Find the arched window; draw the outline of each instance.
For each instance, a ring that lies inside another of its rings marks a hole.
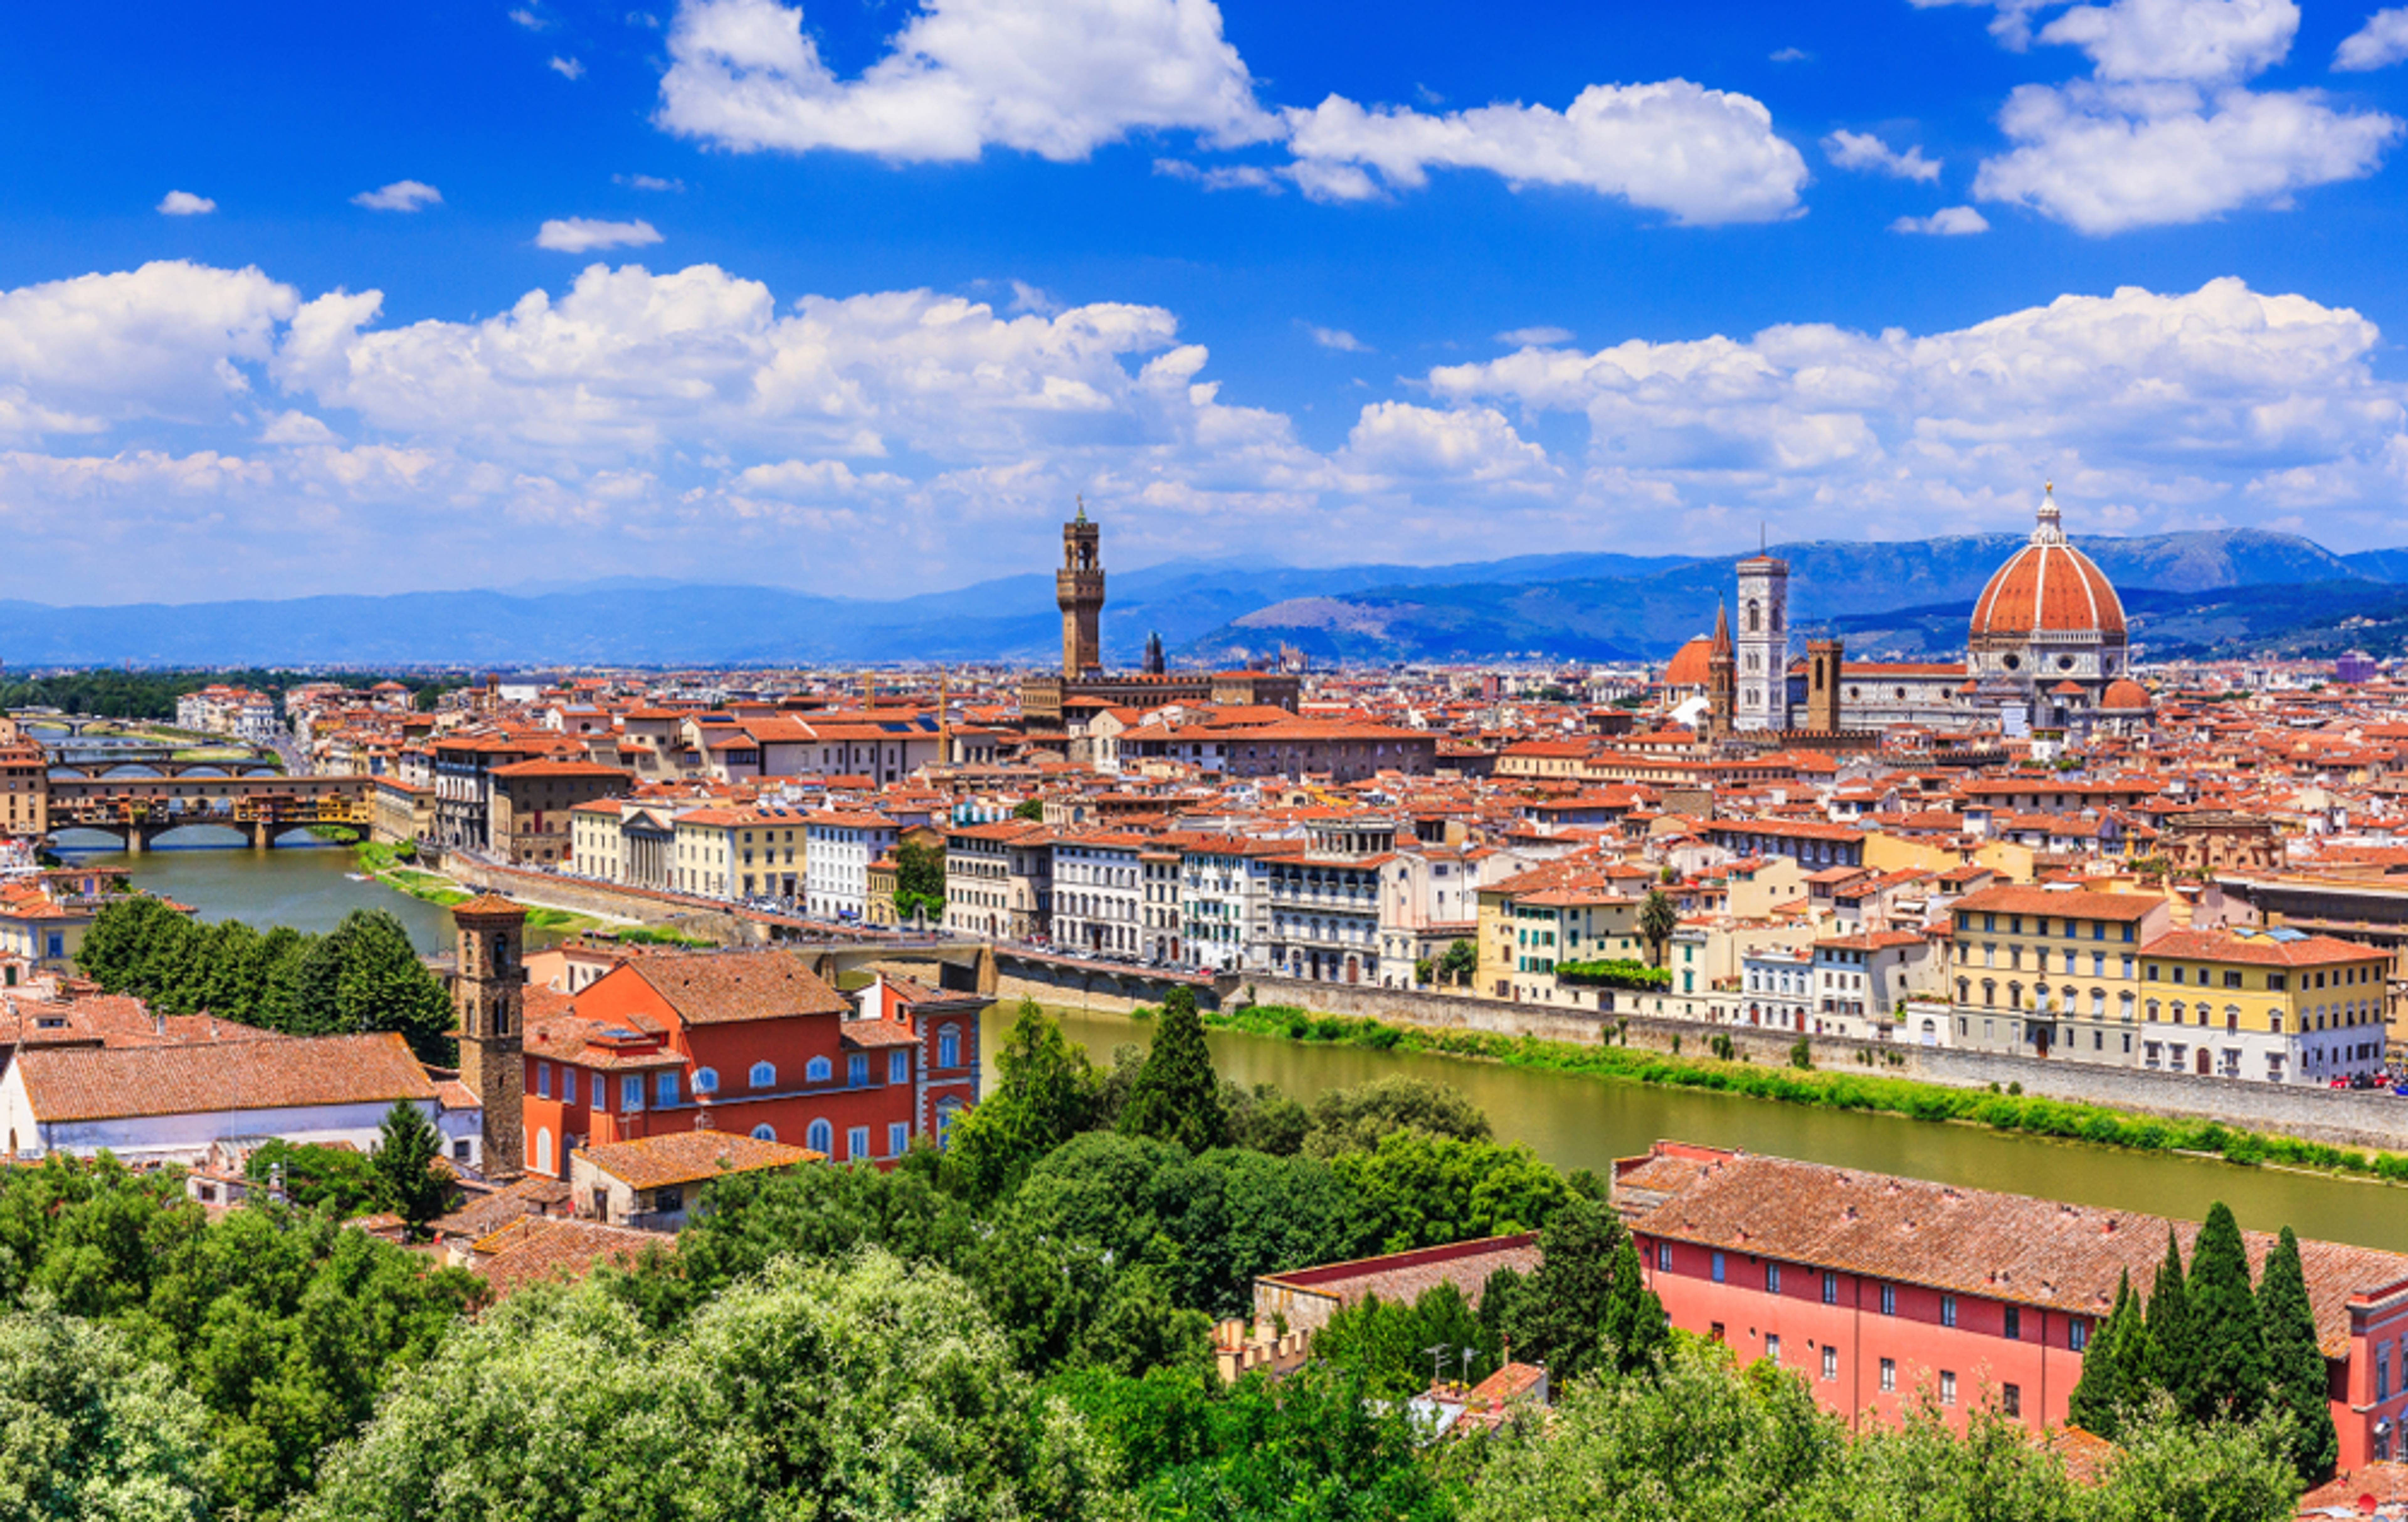
[[[949,1098],[939,1103],[937,1113],[937,1144],[941,1149],[949,1144],[950,1131],[962,1108],[960,1101],[954,1098]]]
[[[2270,1031],[2277,1035],[2282,1032],[2284,1016],[2282,1012],[2278,1009],[2269,1012]]]
[[[832,1154],[833,1144],[833,1133],[831,1124],[823,1117],[811,1121],[808,1127],[806,1145],[812,1150],[826,1154]]]
[[[2135,1004],[2135,996],[2128,990],[2119,993],[2119,1012],[2122,1022],[2128,1024],[2132,1023]]]
[[[821,1083],[828,1081],[832,1075],[832,1063],[824,1056],[813,1056],[808,1061],[806,1079],[807,1083]]]
[[[748,1080],[750,1087],[756,1089],[765,1089],[776,1087],[777,1072],[774,1065],[765,1060],[754,1064],[750,1070]]]
[[[1761,630],[1761,607],[1756,600],[1749,600],[1746,610],[1746,625],[1748,632],[1754,633]]]
[[[948,1025],[939,1028],[938,1066],[944,1069],[953,1069],[960,1066],[960,1040],[958,1027]]]
[[[696,1070],[693,1075],[692,1086],[696,1095],[711,1095],[717,1093],[718,1080],[715,1070],[705,1067]]]
[[[767,1123],[754,1126],[750,1134],[753,1140],[774,1142],[777,1139],[774,1127]]]

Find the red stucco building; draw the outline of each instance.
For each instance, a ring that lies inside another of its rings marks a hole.
[[[2063,1425],[2087,1339],[2109,1311],[2123,1273],[2145,1295],[2172,1232],[2189,1261],[2197,1224],[1666,1142],[1644,1156],[1616,1163],[1613,1199],[1673,1325],[1729,1343],[1745,1361],[1764,1357],[1802,1374],[1820,1402],[1848,1417],[1897,1421],[1926,1385],[1956,1421],[1985,1400],[2033,1428]],[[2408,1256],[2305,1240],[2300,1252],[2330,1386],[2343,1471],[2402,1452],[2398,1424],[2408,1409]],[[2274,1239],[2244,1232],[2254,1276]]]
[[[535,1174],[566,1179],[573,1151],[679,1131],[705,1128],[811,1148],[835,1161],[891,1163],[922,1135],[941,1142],[953,1113],[976,1102],[979,1090],[979,1017],[986,999],[881,978],[853,997],[838,992],[792,951],[764,949],[632,956],[573,995],[529,988],[525,1024],[524,1166]]]

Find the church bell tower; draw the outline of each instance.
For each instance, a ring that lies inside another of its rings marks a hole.
[[[1099,525],[1087,519],[1082,499],[1076,519],[1063,524],[1064,564],[1057,573],[1057,602],[1063,616],[1063,676],[1066,681],[1077,681],[1101,672],[1099,620],[1105,598],[1105,574],[1099,560]]]
[[[523,957],[525,912],[522,906],[490,893],[453,906],[452,912],[458,931],[457,964],[452,990],[459,1034],[462,1082],[480,1101],[482,1123],[480,1167],[486,1180],[513,1180],[524,1172],[523,1022],[525,972]]]

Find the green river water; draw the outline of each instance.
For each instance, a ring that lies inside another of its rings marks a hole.
[[[1221,1073],[1246,1084],[1269,1082],[1300,1098],[1399,1071],[1437,1079],[1461,1089],[1489,1115],[1500,1138],[1526,1143],[1551,1164],[1606,1171],[1614,1158],[1641,1153],[1657,1138],[1677,1139],[2124,1210],[2197,1218],[2217,1199],[2229,1203],[2244,1227],[2271,1231],[2287,1223],[2303,1235],[2408,1253],[2408,1189],[2349,1180],[2048,1141],[1983,1129],[1584,1078],[1431,1055],[1310,1044],[1218,1030],[1209,1038]],[[322,932],[353,908],[384,908],[398,917],[424,953],[448,949],[452,934],[449,912],[367,882],[353,882],[349,850],[294,843],[263,854],[244,849],[165,849],[137,856],[70,851],[75,859],[129,866],[140,885],[194,906],[204,919],[237,918]],[[1057,1008],[1065,1031],[1105,1063],[1119,1044],[1150,1041],[1153,1027],[1115,1014]],[[985,1052],[996,1050],[1013,1010],[999,1004],[987,1016]],[[2403,1143],[2408,1143],[2408,1099],[2401,1099]]]

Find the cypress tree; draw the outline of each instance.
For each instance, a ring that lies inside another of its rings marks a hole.
[[[2229,1208],[2219,1201],[2213,1205],[2195,1244],[2186,1289],[2196,1375],[2186,1405],[2199,1420],[2251,1420],[2263,1403],[2270,1384],[2266,1349],[2243,1237]]]
[[[1656,1294],[1645,1286],[1641,1261],[1633,1239],[1617,1220],[1613,1226],[1618,1240],[1612,1256],[1603,1334],[1612,1346],[1616,1365],[1626,1374],[1656,1369],[1670,1340],[1669,1319]]]
[[[422,1236],[426,1224],[444,1212],[449,1188],[446,1179],[432,1167],[440,1151],[440,1139],[423,1113],[408,1100],[396,1100],[381,1123],[378,1148],[371,1159],[383,1189],[389,1208],[405,1221],[412,1237]]]
[[[2329,1408],[2327,1363],[2321,1354],[2296,1236],[2286,1225],[2266,1259],[2257,1298],[2273,1406],[2292,1416],[2291,1456],[2302,1480],[2313,1486],[2330,1474],[2338,1458],[2337,1435]]]
[[[2196,1360],[2184,1268],[2176,1239],[2170,1228],[2166,1259],[2160,1264],[2145,1310],[2148,1384],[2172,1397],[2178,1406],[2184,1405]]]
[[[1166,997],[1157,1037],[1136,1077],[1117,1127],[1123,1133],[1177,1143],[1197,1154],[1227,1144],[1228,1121],[1192,991],[1181,985]]]
[[[2150,1384],[2147,1332],[2142,1321],[2140,1302],[2131,1290],[2128,1271],[2121,1276],[2111,1313],[2099,1324],[2084,1354],[2081,1377],[2069,1398],[2068,1419],[2097,1436],[2114,1441],[2120,1432],[2126,1415],[2143,1400]]]

